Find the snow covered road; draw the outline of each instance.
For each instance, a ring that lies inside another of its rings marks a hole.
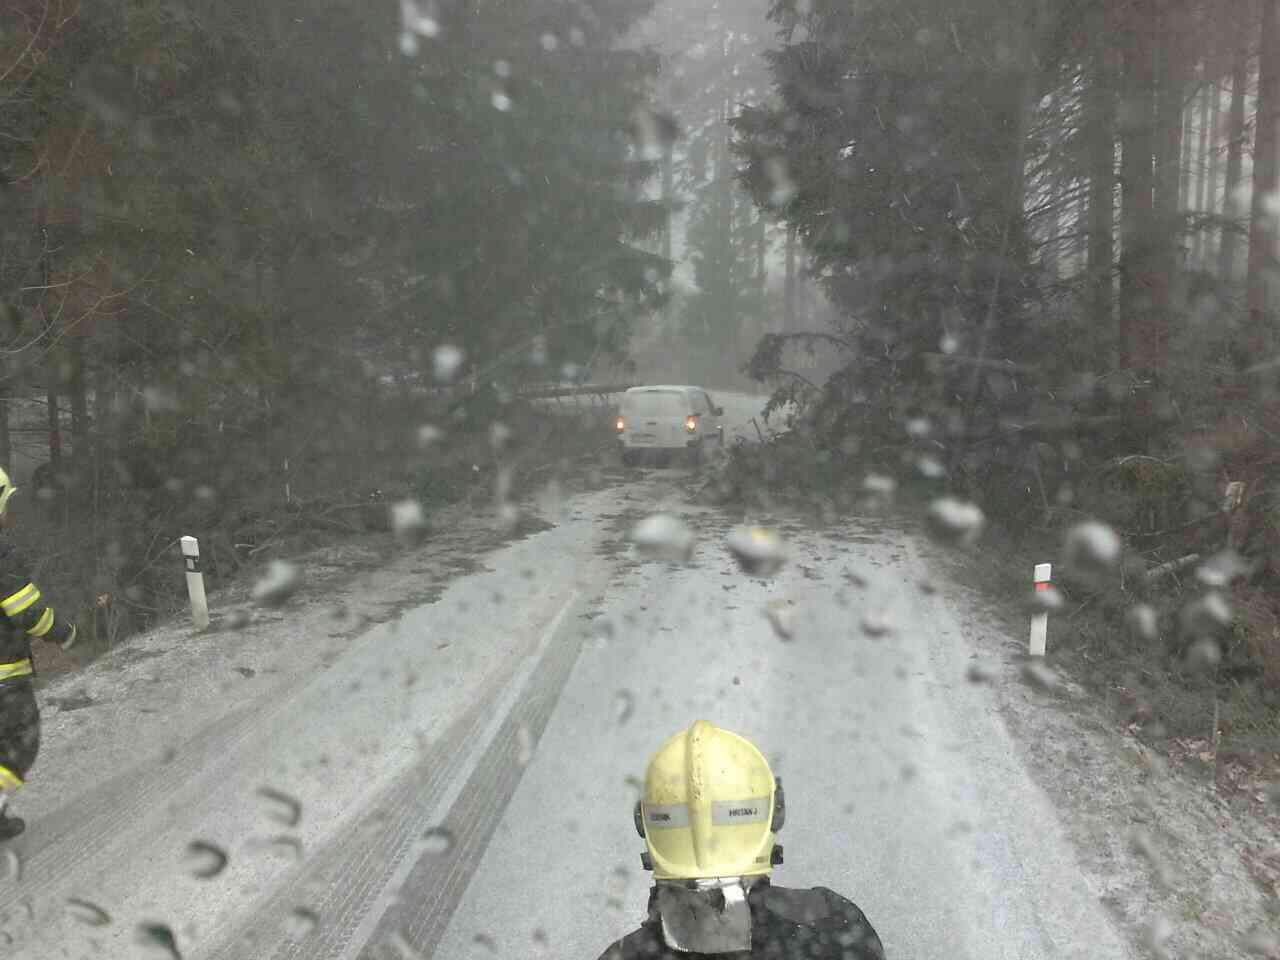
[[[664,738],[702,717],[751,736],[775,759],[790,805],[779,884],[829,886],[856,900],[876,925],[891,958],[1122,958],[1130,955],[1080,868],[1048,801],[1024,769],[988,686],[966,680],[975,645],[950,591],[920,589],[941,578],[932,545],[880,518],[820,529],[779,518],[791,559],[771,580],[746,577],[723,546],[735,518],[681,503],[682,471],[647,471],[560,503],[547,527],[439,577],[441,560],[477,541],[465,522],[342,588],[346,615],[336,619],[332,606],[300,597],[238,629],[159,631],[43,691],[46,748],[18,807],[31,825],[0,872],[0,953],[25,958],[172,956],[165,929],[184,958],[594,957],[642,918],[646,885],[630,811],[646,757]],[[699,536],[692,564],[673,566],[636,557],[625,536],[636,521],[657,510],[678,512]],[[782,637],[763,612],[769,603],[786,606],[790,638]]]

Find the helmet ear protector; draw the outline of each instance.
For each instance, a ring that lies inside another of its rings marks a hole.
[[[785,824],[786,816],[785,794],[780,777],[774,777],[775,786],[771,824],[771,833],[779,833]],[[633,807],[633,820],[636,831],[641,838],[646,838],[643,815],[642,801],[638,799]],[[771,865],[777,865],[783,863],[783,847],[775,844],[771,858]],[[652,870],[650,854],[646,850],[641,856],[643,869]]]

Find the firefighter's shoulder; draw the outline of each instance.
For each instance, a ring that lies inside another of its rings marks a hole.
[[[601,954],[600,960],[678,960],[680,955],[671,951],[664,943],[660,934],[654,926],[646,923],[636,930],[614,943]]]
[[[861,909],[851,900],[826,887],[792,888],[771,885],[763,889],[763,904],[768,912],[785,923],[817,929],[833,940],[832,946],[840,946],[840,955],[861,960],[884,960],[883,948],[874,929]]]

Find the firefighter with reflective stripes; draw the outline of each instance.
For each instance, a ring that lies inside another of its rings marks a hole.
[[[0,641],[0,843],[16,836],[25,829],[24,821],[5,812],[7,800],[23,783],[36,758],[39,745],[39,716],[34,689],[34,673],[30,641],[32,637],[59,642],[66,649],[76,642],[77,630],[74,624],[58,617],[30,576],[30,568],[9,542],[0,536]],[[0,529],[7,523],[8,502],[16,490],[6,472],[0,467]]]

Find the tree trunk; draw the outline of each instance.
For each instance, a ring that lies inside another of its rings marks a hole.
[[[1076,196],[1072,206],[1072,236],[1069,248],[1069,269],[1072,276],[1082,275],[1087,268],[1087,251],[1090,232],[1090,211],[1087,190],[1077,185]]]
[[[83,341],[80,336],[73,334],[66,338],[68,363],[68,375],[67,380],[68,396],[72,419],[72,453],[74,458],[86,465],[90,459],[89,422],[87,394],[84,372]]]
[[[1115,148],[1116,105],[1114,63],[1109,52],[1103,52],[1095,69],[1095,76],[1088,90],[1086,111],[1089,188],[1088,203],[1088,256],[1090,312],[1096,328],[1105,331],[1103,342],[1113,341],[1113,308]]]
[[[757,217],[756,227],[757,231],[756,237],[757,249],[756,276],[759,293],[763,299],[767,280],[766,267],[767,237],[767,223],[765,218],[762,214]]]
[[[1248,74],[1248,51],[1245,45],[1235,52],[1232,69],[1232,91],[1229,118],[1228,145],[1224,189],[1222,241],[1219,250],[1219,274],[1223,283],[1234,280],[1236,268],[1236,253],[1239,243],[1239,221],[1242,216],[1238,194],[1242,179],[1242,166],[1243,148],[1246,137],[1245,122],[1245,97]]]
[[[662,195],[664,206],[664,221],[662,253],[664,258],[669,264],[672,258],[672,238],[674,203],[674,137],[665,142],[662,171]],[[674,3],[668,2],[666,12],[666,27],[665,48],[668,53],[663,62],[663,80],[664,106],[669,116],[674,112],[672,77],[673,68],[669,51],[674,50],[676,39],[674,33]],[[666,307],[667,321],[671,320],[672,298],[668,298]]]
[[[1218,196],[1218,183],[1220,175],[1220,167],[1218,147],[1219,139],[1221,85],[1221,63],[1218,69],[1214,69],[1209,89],[1211,101],[1208,125],[1207,148],[1207,196],[1204,211],[1210,217],[1216,217],[1219,211]],[[1215,225],[1207,229],[1204,239],[1204,246],[1201,269],[1210,270],[1210,259],[1215,251],[1215,243],[1220,236],[1220,228]]]
[[[719,274],[716,285],[716,322],[722,325],[720,331],[729,331],[735,329],[735,320],[733,305],[733,270],[736,251],[733,234],[733,188],[729,150],[728,128],[729,112],[729,93],[726,89],[720,108],[718,120],[719,131],[717,146],[716,184],[717,204],[717,236],[716,243],[719,253]]]
[[[48,380],[47,393],[47,414],[49,455],[50,465],[55,476],[60,472],[62,464],[62,439],[60,421],[59,395],[56,383],[56,370],[49,370],[46,375]]]
[[[1255,131],[1252,202],[1247,291],[1250,331],[1246,341],[1251,354],[1257,356],[1254,350],[1268,348],[1264,327],[1264,318],[1270,306],[1269,295],[1275,271],[1275,214],[1268,211],[1267,206],[1275,202],[1277,189],[1278,155],[1280,148],[1277,138],[1280,116],[1280,0],[1263,0],[1259,76]]]
[[[665,145],[662,169],[662,194],[664,209],[664,223],[662,241],[662,257],[670,263],[672,256],[672,237],[674,197],[674,163],[673,159],[674,145],[669,142]]]
[[[6,358],[0,356],[0,466],[7,470],[12,470],[12,444],[10,431],[9,406],[9,399],[11,392],[11,384],[9,374],[9,365]]]
[[[787,227],[785,254],[784,311],[784,332],[790,333],[796,331],[796,227],[789,223]]]
[[[1047,276],[1054,281],[1061,277],[1060,260],[1060,249],[1062,225],[1062,209],[1063,181],[1060,176],[1053,175],[1050,181],[1050,202],[1047,214],[1045,237],[1046,242],[1041,255],[1041,265]]]
[[[1120,133],[1122,154],[1120,175],[1122,192],[1120,276],[1120,360],[1123,367],[1144,370],[1152,369],[1156,359],[1149,330],[1152,312],[1151,276],[1156,270],[1153,231],[1153,200],[1154,180],[1152,160],[1155,150],[1154,100],[1155,89],[1154,53],[1150,30],[1156,18],[1152,0],[1139,0],[1129,12],[1122,34],[1124,57],[1124,108],[1121,112]]]
[[[1199,124],[1195,166],[1196,182],[1196,197],[1194,207],[1196,214],[1202,217],[1206,210],[1206,198],[1208,190],[1208,168],[1207,155],[1209,146],[1210,104],[1211,95],[1216,94],[1216,87],[1210,83],[1202,85],[1199,96],[1198,120]],[[1193,252],[1194,260],[1198,267],[1203,263],[1205,247],[1205,232],[1202,226],[1198,224],[1195,230],[1193,241]]]
[[[1185,94],[1188,76],[1177,41],[1178,35],[1175,23],[1166,21],[1159,49],[1159,86],[1156,102],[1157,137],[1156,142],[1155,231],[1153,239],[1158,245],[1160,265],[1154,277],[1153,294],[1162,343],[1168,334],[1164,329],[1170,312],[1170,277],[1184,265],[1185,221],[1179,199],[1179,175],[1183,165]]]
[[[1179,183],[1178,192],[1180,208],[1185,211],[1196,209],[1194,201],[1197,184],[1194,173],[1197,168],[1195,164],[1197,154],[1185,158],[1178,165],[1178,171]],[[1194,107],[1183,111],[1181,130],[1181,142],[1188,144],[1194,144],[1192,124],[1195,113]]]

